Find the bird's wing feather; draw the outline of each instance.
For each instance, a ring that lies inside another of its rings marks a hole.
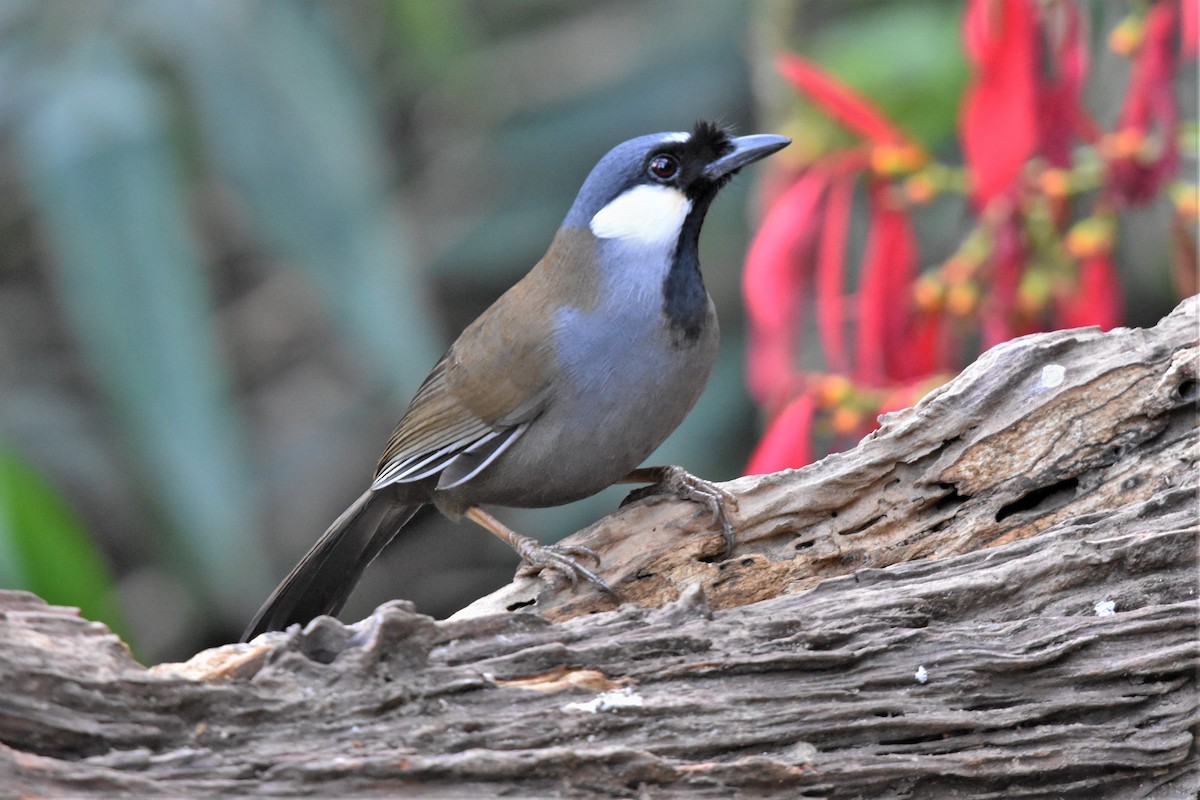
[[[460,395],[455,389],[455,367],[452,349],[435,367],[414,398],[407,412],[395,430],[379,463],[372,489],[378,489],[389,484],[419,481],[440,473],[439,488],[446,489],[462,484],[483,470],[523,434],[531,420],[541,413],[549,396],[548,385],[531,392],[509,392],[507,397],[497,397],[495,387],[505,384],[502,376],[467,376],[474,381],[492,382],[491,402],[483,414],[474,411],[458,399]]]
[[[469,480],[513,444],[553,399],[553,377],[557,370],[553,339],[554,315],[543,311],[562,307],[568,297],[587,303],[596,291],[594,269],[587,268],[594,256],[592,237],[586,231],[560,230],[547,255],[530,273],[501,296],[488,310],[468,326],[430,373],[394,432],[377,468],[375,488],[392,483],[422,480],[440,472],[439,488],[450,488]]]
[[[513,427],[494,437],[485,437],[461,452],[441,470],[437,488],[443,490],[454,488],[467,482],[500,456],[525,431],[530,423],[526,422]]]

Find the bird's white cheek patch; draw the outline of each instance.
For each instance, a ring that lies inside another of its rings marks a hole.
[[[607,239],[615,238],[646,246],[672,244],[676,241],[684,221],[691,209],[691,201],[679,190],[664,186],[641,185],[622,193],[594,215],[590,223],[591,230],[597,237]]]

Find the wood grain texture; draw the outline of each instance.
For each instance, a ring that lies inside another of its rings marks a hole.
[[[858,448],[805,469],[726,484],[739,496],[736,556],[715,564],[719,539],[685,503],[641,501],[573,538],[598,550],[627,604],[609,612],[590,596],[525,578],[443,623],[393,602],[352,627],[328,619],[147,670],[104,627],[22,593],[0,592],[0,786],[7,792],[45,796],[189,796],[650,797],[1175,798],[1195,796],[1200,780],[1196,735],[1200,723],[1198,553],[1197,303],[1193,298],[1152,330],[1112,332],[1072,331],[1031,337],[998,348],[915,408],[893,415]]]

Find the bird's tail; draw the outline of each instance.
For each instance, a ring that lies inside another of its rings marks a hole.
[[[250,622],[241,639],[248,641],[264,631],[283,629],[293,623],[306,623],[320,614],[337,614],[367,566],[420,508],[422,504],[406,505],[399,503],[386,492],[368,490],[355,501],[326,531],[312,548],[275,589]]]

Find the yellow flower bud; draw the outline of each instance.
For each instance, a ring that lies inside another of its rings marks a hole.
[[[1068,253],[1075,259],[1082,259],[1106,253],[1111,250],[1114,242],[1114,231],[1112,222],[1105,218],[1093,216],[1079,221],[1067,232],[1065,244]]]

